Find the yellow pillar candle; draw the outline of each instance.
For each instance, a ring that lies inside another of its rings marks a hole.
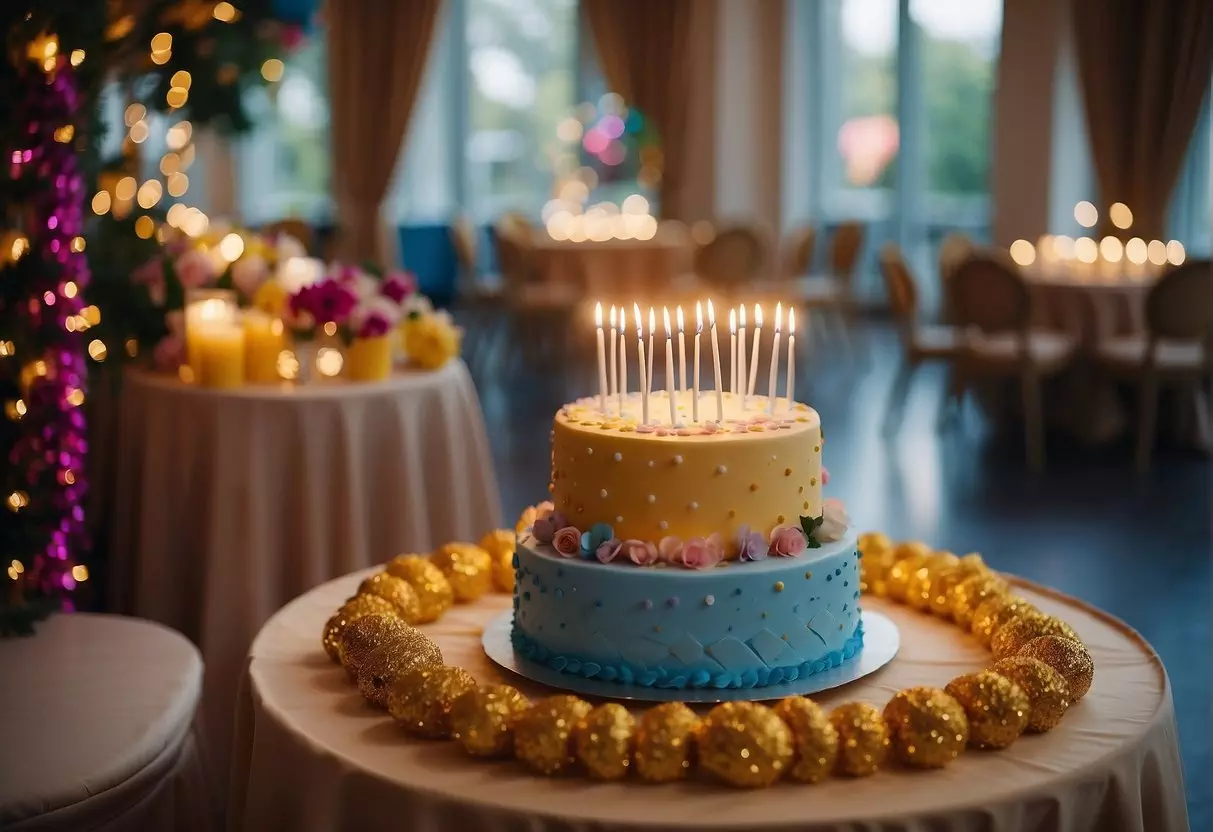
[[[245,336],[242,327],[238,324],[226,322],[208,322],[197,327],[193,338],[197,357],[197,364],[194,368],[195,379],[199,386],[217,388],[234,388],[242,386],[244,382]]]
[[[387,335],[375,337],[354,339],[346,351],[345,365],[349,379],[357,381],[371,381],[384,380],[390,376],[392,367],[392,347],[391,338]]]
[[[274,384],[282,380],[278,370],[279,355],[286,347],[284,327],[280,319],[255,310],[245,311],[243,325],[245,344],[245,377],[250,384]]]

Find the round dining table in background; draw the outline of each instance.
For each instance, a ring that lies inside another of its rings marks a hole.
[[[531,245],[532,267],[536,280],[552,282],[568,280],[578,282],[591,298],[628,299],[639,297],[653,297],[660,292],[668,291],[675,282],[690,271],[691,237],[685,225],[678,222],[662,222],[652,238],[646,239],[556,240],[543,229],[534,230]]]
[[[1145,331],[1145,298],[1157,277],[1143,274],[1083,272],[1057,264],[1040,264],[1023,271],[1032,299],[1037,326],[1047,329],[1064,331],[1076,337],[1082,350],[1089,352],[1100,341],[1119,336],[1140,334]]]
[[[260,626],[288,600],[336,576],[385,561],[401,552],[426,552],[449,540],[474,540],[500,524],[499,494],[477,394],[464,362],[456,360],[433,372],[399,372],[382,382],[207,390],[141,371],[129,372],[122,390],[111,585],[113,608],[168,625],[189,637],[200,649],[206,664],[204,702],[207,730],[218,759],[227,762],[237,683],[250,645]]]
[[[149,622],[115,615],[57,614],[38,624],[34,636],[0,639],[0,816],[0,828],[14,832],[133,832],[168,829],[193,832],[216,829],[222,821],[214,791],[218,770],[208,764],[204,738],[195,733],[204,666],[196,649],[178,633]]]
[[[332,829],[396,830],[407,817],[409,827],[435,832],[465,830],[738,830],[818,832],[862,829],[877,832],[997,830],[1139,832],[1187,830],[1187,817],[1173,706],[1167,676],[1154,650],[1123,623],[1078,601],[1016,579],[1017,590],[1046,612],[1059,615],[1076,629],[1095,659],[1095,685],[1050,734],[1024,736],[1001,753],[970,750],[945,770],[924,773],[891,768],[866,779],[832,779],[810,786],[783,782],[763,792],[744,792],[696,781],[656,786],[629,780],[611,783],[535,777],[513,761],[484,762],[467,756],[456,743],[411,739],[382,711],[365,704],[343,670],[330,662],[319,645],[324,621],[365,575],[355,574],[331,582],[295,600],[271,619],[255,640],[241,685],[229,811],[229,830],[287,829],[310,832]],[[987,666],[991,657],[973,639],[937,618],[870,597],[864,607],[889,615],[901,629],[901,649],[894,661],[871,676],[813,697],[827,708],[858,698],[882,707],[897,690],[914,685],[944,686],[952,677]],[[504,681],[537,698],[553,691],[502,671],[482,652],[482,629],[512,602],[504,594],[450,610],[439,622],[421,628],[441,646],[446,662],[466,668],[481,682]]]

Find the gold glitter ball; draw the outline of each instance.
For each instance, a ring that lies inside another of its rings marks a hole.
[[[456,602],[467,603],[477,600],[491,589],[493,577],[493,566],[492,559],[488,552],[478,546],[468,543],[446,543],[430,555],[431,562],[441,570],[451,584]]]
[[[859,535],[857,544],[858,548],[864,557],[886,551],[891,551],[894,546],[893,542],[886,534],[879,532],[866,532]]]
[[[962,753],[968,741],[969,731],[968,722],[964,709],[953,697],[940,689],[928,687],[913,687],[901,691],[885,706],[884,717],[889,729],[891,749],[895,758],[907,765],[919,768],[939,768],[947,765]]]
[[[983,647],[990,649],[994,634],[1012,619],[1029,612],[1034,613],[1040,612],[1022,597],[1008,594],[995,594],[987,598],[978,605],[974,612],[969,630]]]
[[[380,597],[390,602],[406,623],[415,624],[420,622],[420,604],[416,593],[408,582],[384,571],[363,581],[358,590],[358,595],[371,595]]]
[[[696,735],[699,767],[732,786],[744,788],[757,788],[771,785],[789,770],[794,759],[794,743],[791,729],[772,709],[754,702],[725,702],[713,708],[701,723]]]
[[[1069,707],[1070,695],[1068,684],[1062,675],[1039,659],[1019,655],[996,662],[991,669],[1015,682],[1025,692],[1030,704],[1027,728],[1029,732],[1047,732],[1059,723]]]
[[[358,676],[359,691],[366,700],[379,707],[386,708],[391,687],[399,676],[416,668],[443,665],[443,657],[440,649],[431,639],[414,628],[410,627],[400,638],[390,640],[371,651],[359,667]]]
[[[904,603],[908,603],[907,595],[911,582],[918,570],[925,566],[927,553],[904,555],[900,554],[906,544],[902,544],[895,550],[898,555],[897,559],[889,569],[886,581],[886,595],[893,600]]]
[[[496,590],[503,593],[512,593],[514,588],[515,570],[513,565],[516,543],[516,534],[508,529],[499,529],[488,533],[479,541],[479,546],[490,554],[492,561],[492,581]]]
[[[593,709],[590,704],[573,695],[556,695],[536,701],[516,720],[514,730],[514,754],[517,759],[536,772],[549,776],[565,774],[575,766],[576,760],[573,749],[573,736],[578,724]]]
[[[332,661],[336,663],[340,661],[340,638],[346,627],[354,621],[371,614],[380,614],[397,615],[392,604],[377,596],[356,596],[348,601],[326,622],[322,639],[323,648]]]
[[[977,608],[983,603],[993,597],[1007,594],[1009,587],[1005,580],[987,569],[983,569],[963,578],[952,587],[950,595],[950,617],[963,630],[970,630]]]
[[[398,555],[386,565],[386,573],[407,581],[412,587],[418,599],[418,618],[415,623],[427,623],[437,620],[454,602],[454,592],[445,574],[425,557],[413,554]]]
[[[841,775],[855,777],[869,776],[875,773],[887,758],[890,743],[888,728],[881,711],[871,704],[862,702],[848,702],[834,709],[830,714],[829,719],[838,736],[838,751],[835,771]]]
[[[1013,618],[995,633],[991,641],[991,648],[996,659],[1002,659],[1019,653],[1022,647],[1032,640],[1044,636],[1057,636],[1075,641],[1081,641],[1073,629],[1057,618],[1039,613],[1025,613]]]
[[[788,772],[790,778],[799,782],[814,783],[828,776],[835,765],[839,743],[838,734],[825,711],[810,699],[799,696],[791,696],[782,700],[774,706],[774,713],[791,729],[794,743],[794,761]]]
[[[339,660],[351,679],[356,681],[361,665],[374,649],[385,643],[402,637],[413,628],[396,615],[372,614],[360,618],[349,625],[342,634],[339,641]]]
[[[678,702],[667,702],[649,709],[642,715],[637,725],[634,757],[637,774],[643,780],[654,783],[669,782],[685,778],[688,774],[694,758],[694,734],[700,723],[698,716],[685,704]]]
[[[953,553],[940,551],[932,553],[918,563],[917,568],[912,571],[906,584],[905,603],[915,609],[922,611],[930,610],[931,603],[931,589],[935,575],[944,570],[956,566],[959,561]]]
[[[629,772],[635,727],[634,719],[625,707],[616,703],[607,703],[594,708],[578,723],[574,737],[575,754],[591,778],[601,780],[615,780],[623,778]]]
[[[1030,703],[1028,696],[1014,681],[992,670],[986,670],[957,677],[944,688],[963,708],[969,722],[969,745],[984,749],[1001,749],[1010,746],[1026,729],[1029,717]]]
[[[451,735],[450,710],[455,700],[464,693],[476,687],[475,679],[463,668],[439,665],[416,668],[397,676],[389,690],[387,705],[392,718],[411,734],[432,739],[444,739]]]
[[[891,547],[870,552],[864,552],[860,560],[861,578],[861,592],[873,594],[879,597],[887,595],[888,588],[887,583],[889,572],[897,560],[895,552]]]
[[[1059,673],[1065,680],[1073,703],[1083,698],[1089,690],[1093,681],[1094,667],[1093,660],[1087,648],[1079,641],[1055,635],[1047,635],[1031,640],[1018,651],[1019,656],[1038,659]]]
[[[933,575],[929,591],[929,610],[941,618],[954,619],[954,591],[960,583],[971,577],[989,574],[984,564],[966,563],[962,560],[953,566],[942,569]]]
[[[455,699],[451,706],[449,717],[452,738],[461,744],[465,751],[473,756],[486,757],[508,756],[513,751],[513,727],[515,722],[529,707],[530,703],[524,695],[511,686],[503,684],[487,684],[468,690]]]

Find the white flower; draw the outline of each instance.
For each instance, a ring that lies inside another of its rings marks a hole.
[[[405,300],[403,307],[405,317],[415,314],[424,315],[433,312],[433,306],[427,297],[418,293],[414,293]]]
[[[841,539],[849,526],[850,521],[843,504],[839,499],[831,498],[822,502],[822,522],[813,531],[814,538],[819,542],[833,542]]]
[[[307,258],[307,252],[302,243],[296,238],[288,234],[283,233],[279,233],[274,243],[277,262],[281,263],[286,260],[292,258]]]
[[[347,284],[354,293],[360,302],[366,302],[381,296],[379,281],[370,275],[360,271],[356,275],[351,278]]]
[[[251,298],[269,275],[268,263],[259,253],[247,254],[236,261],[231,266],[233,283],[244,297]]]
[[[367,321],[373,317],[382,319],[386,323],[389,330],[399,323],[401,316],[400,307],[388,298],[378,295],[360,300],[350,314],[349,323],[355,333],[360,333]]]
[[[288,294],[294,294],[303,288],[319,281],[325,274],[325,263],[317,258],[297,257],[278,260],[276,279]]]

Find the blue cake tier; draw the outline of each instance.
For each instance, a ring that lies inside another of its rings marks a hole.
[[[858,557],[855,534],[849,533],[841,540],[792,558],[771,557],[755,563],[734,562],[701,571],[675,567],[649,567],[564,558],[525,535],[517,545],[513,640],[515,650],[523,657],[561,672],[625,684],[669,688],[752,688],[792,681],[837,666],[856,655],[862,647]]]

